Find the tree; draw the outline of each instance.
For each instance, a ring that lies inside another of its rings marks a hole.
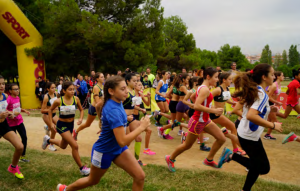
[[[272,65],[272,53],[270,49],[268,44],[267,44],[262,51],[261,57],[260,59],[260,63],[266,63]]]
[[[293,66],[292,67],[299,64],[299,52],[297,50],[297,45],[291,45],[290,49],[289,50],[289,56],[288,54],[289,58],[289,66]]]
[[[283,50],[282,57],[282,63],[280,64],[284,65],[287,65],[288,63],[286,50]]]
[[[158,57],[158,68],[165,69],[171,68],[174,69],[181,69],[183,66],[189,68],[195,63],[192,60],[196,61],[194,51],[196,44],[194,39],[193,34],[188,34],[186,25],[179,16],[172,16],[165,19],[163,31],[164,42],[165,46],[163,53]]]
[[[232,62],[236,62],[237,63],[237,67],[240,68],[246,63],[246,64],[250,62],[246,59],[245,55],[242,54],[241,49],[239,46],[232,46],[231,48],[229,44],[224,44],[226,45],[222,46],[218,52],[218,66],[220,66],[224,69],[230,69],[230,66]]]
[[[277,69],[281,64],[282,66],[282,56],[280,54],[276,54],[274,60],[274,68]]]

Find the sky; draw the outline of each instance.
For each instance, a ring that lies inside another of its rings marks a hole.
[[[240,46],[243,54],[252,54],[250,55],[260,54],[265,45],[269,44],[272,54],[281,53],[284,49],[288,51],[289,47],[293,44],[299,45],[298,52],[300,49],[300,0],[162,0],[161,4],[164,9],[164,17],[179,15],[186,24],[188,28],[188,32],[193,34],[198,48],[216,51],[222,46],[227,43],[231,46],[236,45]]]

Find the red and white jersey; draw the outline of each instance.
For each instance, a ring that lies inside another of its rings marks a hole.
[[[209,113],[203,112],[204,111],[199,111],[195,110],[194,115],[191,117],[195,120],[199,122],[207,122],[209,119]],[[210,95],[200,104],[208,108],[211,108],[213,97],[212,93],[210,91]],[[207,86],[203,85],[201,85],[197,90],[196,95],[196,99],[198,98],[199,92],[202,87],[206,87],[208,88]]]

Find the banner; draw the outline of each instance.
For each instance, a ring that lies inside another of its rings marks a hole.
[[[43,39],[40,34],[15,3],[11,0],[0,0],[0,28],[3,32],[17,47],[17,53],[18,69],[20,89],[21,94],[20,96],[22,108],[27,109],[39,108],[41,104],[35,94],[35,84],[36,80],[40,77],[44,80],[46,78],[45,67],[44,61],[37,61],[32,56],[28,57],[25,53],[25,48],[30,48],[42,46]]]
[[[143,92],[145,96],[148,92],[149,93],[151,94],[150,106],[147,106],[144,102],[144,107],[147,109],[151,109],[151,112],[154,112],[156,110],[160,110],[160,109],[157,104],[155,100],[155,93],[156,95],[155,90],[157,89],[151,88],[147,88],[146,90],[145,88]]]

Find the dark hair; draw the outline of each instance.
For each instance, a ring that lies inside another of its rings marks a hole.
[[[194,69],[193,72],[197,73],[198,69]]]
[[[9,86],[9,90],[13,90],[12,89],[13,86],[17,86],[19,85],[15,83],[11,83]]]
[[[201,72],[205,70],[201,69],[197,71],[197,76],[201,77],[200,76]]]
[[[275,71],[274,73],[275,77],[274,82],[278,80],[276,79],[281,76],[283,72],[279,71]]]
[[[236,90],[233,95],[232,97],[240,97],[241,103],[243,104],[244,104],[244,102],[249,109],[257,98],[258,100],[258,90],[257,85],[262,83],[262,76],[268,76],[269,73],[272,66],[264,63],[262,64],[258,64],[253,70],[253,72],[243,73],[237,75],[233,81],[234,81],[235,89]]]
[[[216,70],[218,69],[216,69],[212,67],[209,67],[205,69],[203,73],[203,77],[205,80],[208,74],[211,78],[215,73],[219,72]]]
[[[220,74],[219,77],[219,83],[222,84],[224,79],[226,79],[224,80],[228,79],[228,77],[232,74],[228,72],[224,72]]]
[[[45,89],[45,93],[48,93],[48,89],[50,89],[50,87],[55,83],[51,82],[48,82],[45,87],[47,87]]]
[[[0,74],[0,79],[4,79],[5,78],[1,75]]]
[[[144,78],[148,77],[148,75],[144,75]]]
[[[126,73],[125,80],[126,84],[128,85],[127,81],[130,81],[134,75],[135,76],[137,75],[134,73],[128,73],[127,75]]]
[[[197,86],[202,85],[203,81],[204,81],[203,77],[199,77],[197,81]]]
[[[60,94],[61,96],[65,96],[64,95],[63,89],[64,90],[66,91],[72,84],[73,86],[73,83],[69,81],[66,81],[68,82],[64,82],[62,85],[62,88]]]
[[[101,76],[100,75],[104,73],[98,72],[94,74],[96,75],[93,76],[93,81],[97,81],[98,83],[97,79]]]
[[[103,89],[104,95],[104,102],[102,107],[99,111],[98,116],[101,122],[101,120],[102,110],[106,103],[111,97],[111,96],[108,91],[108,89],[114,89],[119,85],[121,81],[125,81],[125,79],[123,77],[119,76],[114,76],[107,79],[107,80],[104,85],[104,91]],[[129,75],[128,73],[127,75]]]
[[[190,89],[194,88],[194,83],[199,81],[198,80],[199,77],[192,77],[194,78],[190,78],[189,83],[189,87]]]
[[[244,70],[246,71],[244,72],[248,72],[252,70],[248,68]]]
[[[166,72],[164,69],[163,71],[159,72],[158,73],[160,79],[164,78],[163,77],[164,74],[165,76]]]
[[[173,85],[174,87],[179,88],[181,82],[188,77],[188,74],[186,73],[181,73],[178,75],[177,76],[174,80]]]
[[[293,76],[293,77],[298,76],[300,72],[299,70],[292,69],[294,70],[292,70]]]
[[[186,70],[186,67],[181,68],[184,69]]]
[[[233,66],[234,63],[236,64],[236,62],[232,62],[230,65],[231,66]]]

